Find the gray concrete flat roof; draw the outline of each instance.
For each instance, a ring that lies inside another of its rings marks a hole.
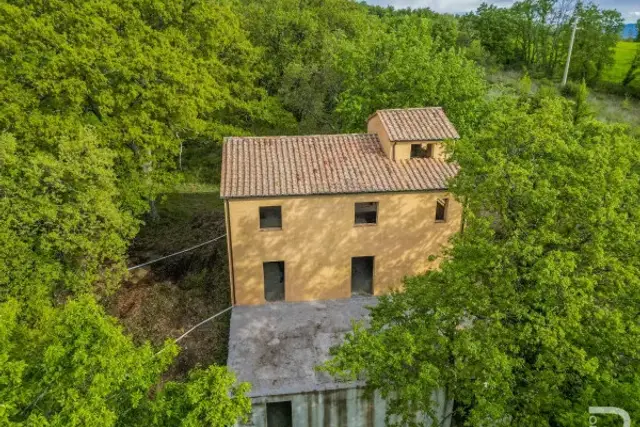
[[[338,382],[327,374],[315,371],[315,367],[328,359],[330,347],[340,343],[346,332],[352,330],[351,321],[368,319],[367,307],[377,304],[377,297],[360,297],[349,299],[302,302],[281,302],[255,306],[239,306],[232,309],[229,343],[228,366],[236,374],[239,381],[245,381],[253,384],[249,397],[257,397],[310,392],[354,387],[361,384]]]

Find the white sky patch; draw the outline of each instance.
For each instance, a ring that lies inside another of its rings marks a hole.
[[[483,2],[480,0],[365,0],[370,4],[375,4],[383,6],[392,6],[396,8],[422,8],[427,7],[439,13],[457,13],[473,11]],[[501,7],[507,7],[513,4],[514,0],[502,0],[491,2],[494,4]]]
[[[365,0],[369,4],[385,6],[392,6],[396,8],[420,8],[428,7],[434,11],[441,13],[462,13],[476,10],[483,0]],[[634,23],[640,16],[640,11],[637,10],[638,0],[594,0],[601,8],[610,9],[616,9],[621,12],[626,22]],[[512,0],[499,0],[488,2],[500,7],[507,7],[515,2]]]

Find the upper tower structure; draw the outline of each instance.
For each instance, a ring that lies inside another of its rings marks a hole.
[[[441,107],[426,107],[422,108],[394,109],[379,110],[369,117],[367,126],[369,134],[377,134],[383,150],[389,159],[396,161],[414,158],[432,158],[440,160],[445,160],[442,142],[448,139],[458,139],[459,135]]]

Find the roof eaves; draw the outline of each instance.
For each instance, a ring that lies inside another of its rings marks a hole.
[[[400,142],[398,143],[406,142],[425,141],[429,141],[438,142],[450,140],[456,140],[460,139],[460,138],[459,134],[457,137],[448,138],[428,139],[400,139],[392,140],[390,139],[391,142]]]
[[[268,195],[257,195],[259,194],[243,195],[220,195],[220,199],[256,199],[279,198],[302,197],[327,196],[349,195],[386,193],[398,193],[402,194],[407,193],[426,193],[446,191],[448,190],[448,186],[442,186],[433,188],[423,189],[388,190],[382,190],[376,189],[361,191],[328,192],[306,193],[287,193]]]

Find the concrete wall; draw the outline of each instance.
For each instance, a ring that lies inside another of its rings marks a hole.
[[[374,294],[378,295],[400,285],[404,276],[417,274],[436,267],[439,261],[429,261],[428,256],[437,254],[452,235],[461,229],[461,205],[445,192],[416,192],[412,193],[384,193],[245,199],[229,199],[227,209],[227,229],[230,249],[232,285],[235,303],[241,305],[264,304],[263,261],[285,261],[285,301],[302,301],[345,298],[351,297],[351,258],[359,256],[375,256],[373,286]],[[282,229],[260,230],[259,225],[259,206],[282,206]],[[354,225],[355,202],[378,202],[378,224]],[[436,199],[446,197],[450,200],[446,222],[435,223]]]
[[[433,144],[433,158],[443,160],[445,160],[445,153],[443,145],[441,141],[408,141],[404,142],[398,141],[394,143],[390,141],[387,133],[378,115],[374,115],[369,120],[367,126],[367,132],[377,134],[380,140],[384,152],[389,158],[396,161],[410,159],[411,149],[411,144]]]
[[[272,427],[267,425],[266,402],[292,401],[292,426],[300,427],[384,427],[387,407],[386,402],[376,393],[373,399],[365,398],[363,389],[358,388],[261,398],[253,399],[251,421],[245,426],[258,427]],[[445,397],[443,393],[434,393],[435,408],[440,421],[445,420],[442,424],[433,424],[431,420],[424,416],[417,416],[416,420],[423,422],[425,426],[438,425],[442,427],[451,427],[451,418],[447,416],[452,407],[451,402],[445,403]]]

